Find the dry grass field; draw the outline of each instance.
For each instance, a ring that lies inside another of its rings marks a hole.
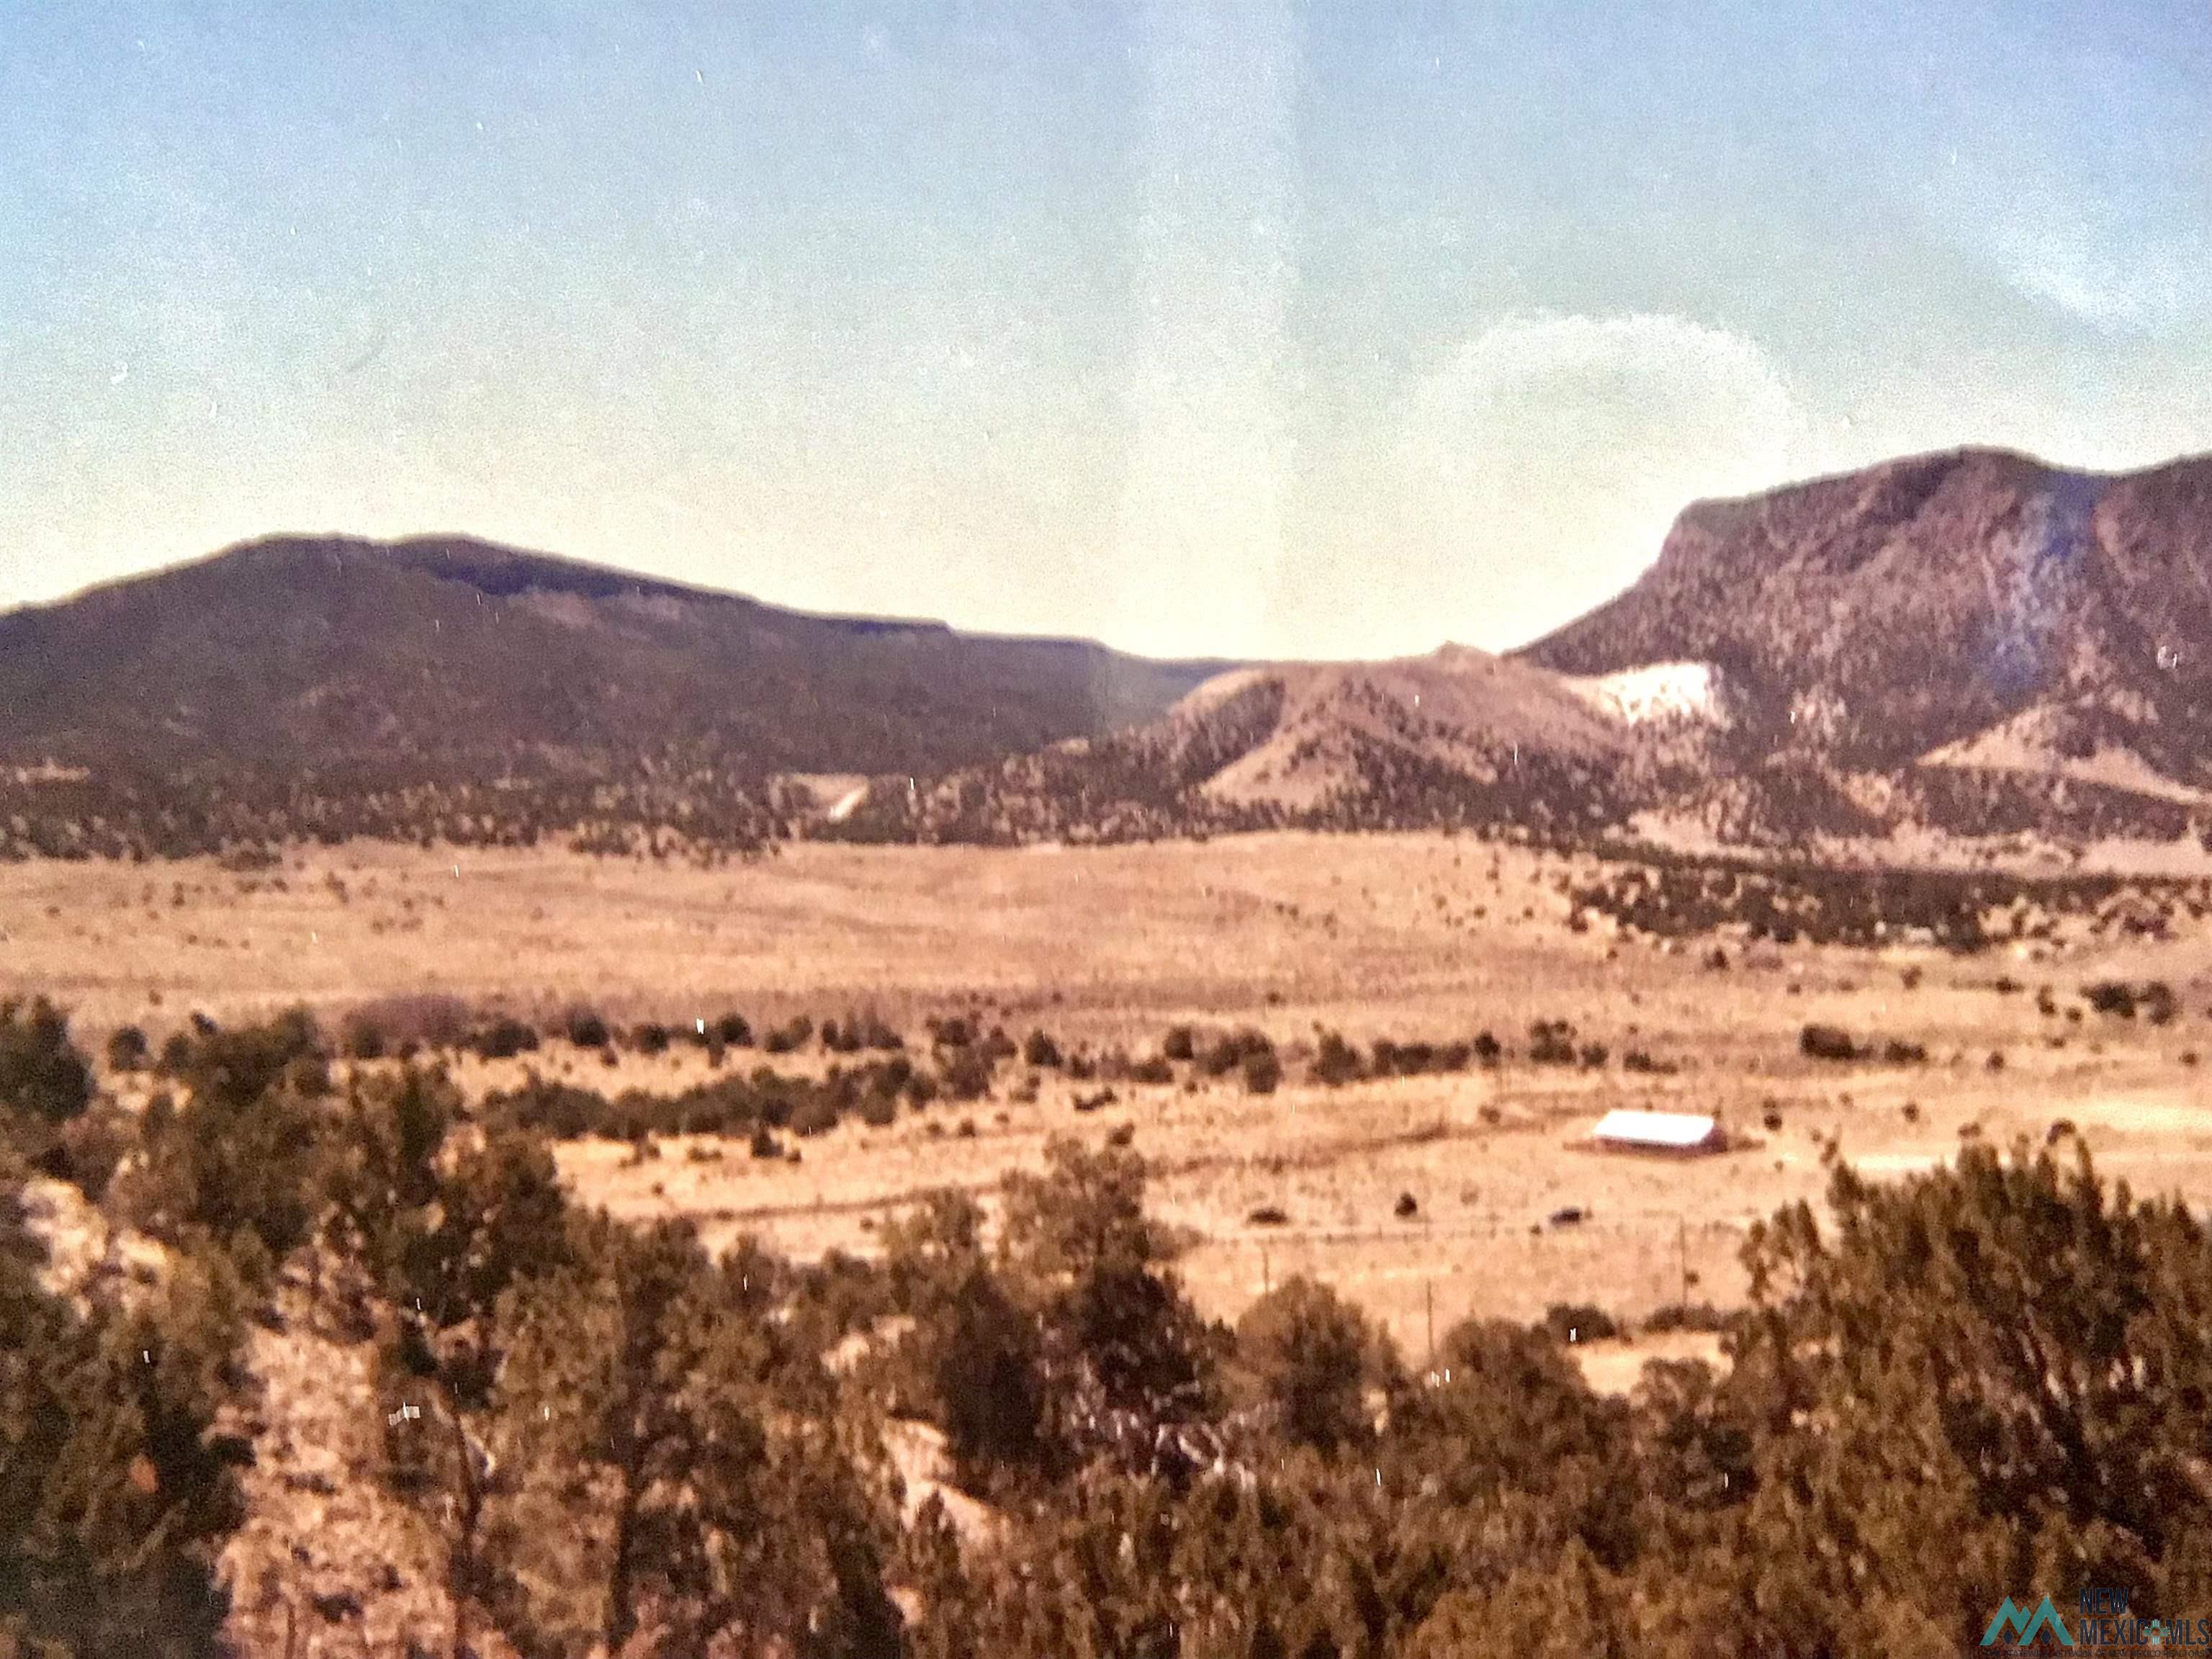
[[[797,846],[755,865],[712,871],[538,853],[438,853],[370,845],[289,855],[279,868],[35,863],[0,868],[0,996],[44,991],[70,1008],[82,1039],[133,1021],[158,1041],[196,1010],[233,1018],[303,1001],[329,1019],[373,997],[434,990],[529,1015],[586,1000],[617,1018],[684,1024],[734,1007],[763,1022],[871,1006],[917,1040],[925,1016],[980,1006],[987,1024],[1148,1053],[1174,1022],[1260,1026],[1289,1054],[1284,1086],[1255,1097],[1232,1076],[1198,1088],[1115,1085],[1113,1103],[1079,1114],[1074,1085],[1049,1073],[1033,1103],[1005,1098],[944,1103],[874,1129],[852,1121],[803,1143],[803,1162],[754,1161],[741,1144],[669,1139],[646,1162],[614,1142],[571,1142],[561,1159],[579,1193],[623,1214],[691,1213],[715,1243],[752,1231],[789,1251],[862,1250],[906,1197],[943,1183],[987,1192],[1007,1168],[1037,1166],[1048,1135],[1127,1133],[1155,1164],[1154,1207],[1190,1237],[1182,1270],[1207,1311],[1232,1316],[1270,1280],[1303,1271],[1329,1279],[1387,1322],[1409,1356],[1468,1311],[1534,1316],[1552,1303],[1590,1303],[1633,1317],[1688,1294],[1725,1305],[1743,1291],[1735,1254],[1751,1220],[1824,1188],[1827,1146],[1870,1174],[1897,1174],[1948,1157],[1970,1133],[2002,1142],[2070,1120],[2106,1172],[2212,1204],[2212,1084],[2192,1056],[2212,1047],[2212,930],[2187,921],[2171,940],[2108,942],[2071,923],[2054,942],[1955,958],[1935,951],[1725,945],[1729,968],[1707,966],[1708,940],[1675,949],[1565,927],[1573,861],[1447,836],[1265,836],[1103,849],[1009,851]],[[1309,1082],[1302,1050],[1321,1024],[1361,1042],[1500,1036],[1516,1054],[1503,1068],[1325,1087]],[[1711,1111],[1756,1145],[1691,1162],[1597,1155],[1570,1145],[1616,1104]],[[696,1049],[607,1066],[558,1042],[520,1060],[457,1063],[470,1091],[518,1079],[527,1065],[604,1090],[677,1087],[706,1072]],[[1810,1020],[1926,1046],[1924,1066],[1834,1065],[1801,1057],[1797,1033]],[[2170,982],[2179,1014],[2164,1027],[2081,1011],[2080,986],[2107,975]],[[1524,1059],[1530,1022],[1556,1018],[1611,1051],[1602,1068],[1534,1067]],[[1625,1385],[1640,1353],[1698,1345],[1686,1335],[1590,1351],[1592,1375]],[[1656,1076],[1623,1069],[1630,1048],[1680,1069]]]

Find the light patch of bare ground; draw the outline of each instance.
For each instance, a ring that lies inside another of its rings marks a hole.
[[[255,1462],[243,1473],[249,1518],[227,1544],[218,1568],[234,1598],[228,1631],[242,1653],[308,1658],[447,1652],[452,1632],[452,1606],[440,1583],[435,1545],[421,1519],[386,1492],[379,1479],[386,1412],[398,1407],[375,1393],[372,1350],[338,1328],[325,1304],[296,1277],[283,1284],[275,1300],[283,1328],[251,1328],[246,1359],[260,1393],[252,1429]],[[483,1659],[513,1659],[496,1633],[471,1635]]]
[[[1001,1512],[951,1485],[950,1464],[942,1432],[929,1424],[900,1419],[885,1424],[883,1443],[902,1482],[903,1516],[909,1524],[930,1497],[936,1497],[964,1546],[987,1547],[1000,1540],[1006,1521]]]
[[[1574,1343],[1572,1352],[1591,1387],[1598,1392],[1622,1396],[1631,1393],[1640,1381],[1645,1364],[1654,1360],[1696,1360],[1717,1366],[1723,1363],[1718,1335],[1693,1330],[1644,1334],[1631,1339]]]

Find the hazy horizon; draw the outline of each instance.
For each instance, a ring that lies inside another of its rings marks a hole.
[[[1680,507],[1911,453],[1988,445],[2107,471],[2212,449],[2212,18],[2199,6],[2090,7],[1654,5],[1627,16],[1528,5],[1417,6],[1350,18],[1280,0],[1097,9],[918,3],[809,10],[406,7],[359,12],[131,4],[11,18],[0,70],[0,237],[23,251],[0,275],[0,609],[39,601],[272,534],[466,535],[813,611],[941,620],[966,631],[1080,636],[1155,657],[1367,658],[1522,644],[1617,593],[1648,564]]]

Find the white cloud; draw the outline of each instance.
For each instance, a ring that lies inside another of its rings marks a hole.
[[[1624,587],[1653,559],[1674,515],[1693,498],[1767,489],[1789,477],[1807,428],[1780,368],[1754,342],[1678,316],[1644,314],[1510,317],[1485,330],[1417,386],[1407,404],[1395,458],[1405,484],[1403,531],[1393,558],[1407,579],[1427,580],[1429,624],[1478,644],[1506,646],[1565,621]]]
[[[2212,247],[2187,245],[2183,236],[2124,237],[2101,229],[2082,213],[2054,202],[2018,204],[2008,209],[1990,230],[1990,246],[2007,281],[2021,294],[2045,301],[2100,328],[2154,331],[2173,328],[2203,309],[2208,300],[2204,272],[2212,261]]]

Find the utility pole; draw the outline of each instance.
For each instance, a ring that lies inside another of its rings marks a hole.
[[[1689,1304],[1689,1274],[1686,1249],[1686,1218],[1678,1217],[1678,1248],[1680,1267],[1681,1287],[1680,1306],[1686,1310]]]
[[[1263,1297],[1271,1293],[1272,1285],[1268,1248],[1264,1243],[1261,1246],[1263,1290]]]

